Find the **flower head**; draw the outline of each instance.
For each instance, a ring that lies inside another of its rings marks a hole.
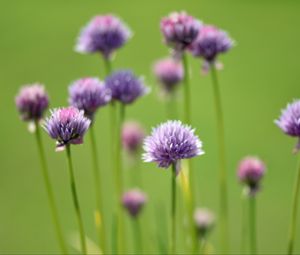
[[[275,120],[275,122],[280,129],[286,134],[293,137],[298,137],[299,141],[295,149],[295,152],[299,150],[300,148],[300,100],[296,100],[292,103],[288,104],[286,108],[282,110],[282,113],[278,120]]]
[[[172,164],[178,163],[179,160],[187,158],[191,158],[200,155],[204,154],[202,147],[202,143],[199,139],[194,133],[194,130],[190,127],[182,124],[181,121],[168,121],[153,129],[151,135],[145,138],[144,143],[144,147],[145,153],[143,154],[143,158],[145,162],[156,162],[158,166],[164,168],[168,168]]]
[[[106,78],[105,85],[110,89],[112,94],[112,98],[121,102],[124,104],[129,104],[133,103],[136,99],[142,96],[147,93],[148,93],[149,89],[145,86],[142,79],[135,76],[132,71],[128,70],[120,70],[113,73],[108,77]]]
[[[195,210],[194,217],[195,223],[197,231],[200,237],[201,238],[205,236],[213,227],[215,223],[215,217],[213,213],[209,210],[205,208],[198,208]]]
[[[57,150],[64,149],[65,146],[71,144],[79,144],[83,143],[83,137],[89,127],[91,121],[84,116],[84,112],[77,109],[77,108],[70,106],[71,107],[55,109],[51,112],[51,116],[46,119],[44,126],[45,130],[47,131],[51,138],[55,139],[57,142]]]
[[[176,51],[182,51],[186,49],[196,38],[201,28],[201,22],[193,17],[184,12],[175,12],[166,17],[161,20],[160,28],[165,40],[165,43],[171,47]]]
[[[37,84],[28,85],[21,88],[18,95],[16,96],[15,101],[16,105],[21,117],[24,121],[36,121],[40,120],[43,116],[43,115],[49,104],[49,99],[43,85],[36,83]]]
[[[248,190],[250,195],[255,195],[258,190],[259,190],[260,182],[265,173],[266,169],[265,165],[259,158],[255,157],[246,157],[240,161],[238,168],[238,175],[239,179],[242,183],[246,184],[249,190]]]
[[[103,106],[110,102],[111,98],[111,93],[109,89],[105,86],[102,83],[99,79],[95,78],[84,78],[74,82],[69,88],[69,103],[80,110],[84,110],[86,116],[92,119],[94,114],[98,108]]]
[[[171,58],[167,58],[161,60],[157,62],[156,63],[154,67],[154,72],[157,78],[163,87],[163,88],[166,92],[170,92],[173,91],[176,86],[177,85],[182,81],[184,74],[183,68],[180,62],[175,60]]]
[[[138,122],[131,121],[129,122],[125,122],[123,126],[122,133],[122,140],[123,146],[128,152],[133,154],[137,152],[140,148],[142,144],[143,140],[145,136],[145,132],[144,130]]]
[[[211,25],[204,25],[201,30],[197,37],[194,41],[189,48],[193,55],[197,57],[201,57],[205,59],[205,65],[213,64],[217,57],[220,53],[224,53],[233,47],[234,43],[232,39],[228,35],[225,31],[219,29]]]
[[[82,30],[79,36],[76,47],[76,51],[83,53],[90,53],[101,52],[105,58],[109,58],[114,51],[119,48],[123,46],[128,40],[131,36],[131,32],[127,26],[117,17],[112,15],[104,15],[102,16],[97,16],[92,19]]]
[[[123,206],[127,209],[130,215],[134,218],[136,218],[142,209],[147,199],[145,194],[139,190],[137,189],[133,189],[123,194],[122,201]]]

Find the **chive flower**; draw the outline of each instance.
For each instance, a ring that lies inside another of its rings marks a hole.
[[[213,213],[209,210],[205,208],[197,208],[195,211],[194,215],[194,219],[197,232],[200,238],[204,238],[212,229],[214,227],[215,221],[215,217]]]
[[[104,106],[110,102],[111,98],[111,93],[109,89],[97,78],[91,78],[87,77],[89,78],[85,78],[77,80],[69,87],[69,104],[79,109],[84,111],[86,117],[90,118],[92,120],[94,115],[98,108]]]
[[[49,104],[49,99],[48,95],[45,90],[43,85],[39,84],[40,83],[35,83],[35,84],[23,86],[20,90],[18,94],[15,99],[16,106],[20,114],[22,120],[27,121],[38,121],[43,118],[43,115]]]
[[[78,38],[77,43],[75,50],[80,53],[93,53],[100,52],[106,59],[110,58],[113,52],[123,46],[128,40],[131,36],[131,32],[129,28],[117,17],[113,15],[109,14],[108,15],[98,16],[94,17],[82,30]]]
[[[61,108],[55,109],[51,111],[51,117],[47,118],[44,124],[44,129],[48,132],[49,136],[57,141],[57,151],[60,151],[64,149],[66,145],[73,144],[83,144],[83,137],[90,125],[91,121],[84,116],[84,111],[78,109],[74,107],[70,106],[71,107]]]
[[[145,132],[140,123],[133,121],[128,121],[123,124],[122,133],[122,142],[124,149],[130,153],[131,154],[136,154],[142,146],[143,140],[145,136]]]
[[[124,193],[123,197],[122,198],[122,203],[124,207],[125,208],[126,208],[129,214],[134,218],[135,218],[138,216],[147,200],[146,195],[138,189],[133,189]]]
[[[105,83],[106,87],[111,91],[112,95],[112,99],[115,100],[119,101],[124,104],[129,104],[133,103],[136,99],[148,93],[149,89],[144,85],[143,79],[136,76],[132,71],[128,70],[118,70],[120,71],[116,71],[106,78]]]
[[[298,152],[300,148],[300,100],[296,100],[293,102],[288,104],[286,108],[282,110],[281,115],[278,120],[275,120],[275,124],[286,134],[292,137],[297,137],[298,141],[296,146],[294,150],[294,152]]]
[[[196,38],[200,30],[202,25],[200,21],[184,12],[172,12],[169,16],[165,17],[161,20],[160,27],[162,34],[163,34],[165,43],[177,52],[181,52],[185,50]]]
[[[260,183],[265,173],[266,169],[266,167],[263,161],[256,157],[252,157],[248,156],[241,160],[238,167],[238,172],[237,172],[239,180],[244,184],[245,184],[248,190],[248,195],[252,195],[253,196],[259,191],[260,187]]]
[[[170,94],[183,79],[184,73],[182,65],[179,61],[177,61],[172,58],[168,58],[157,61],[154,67],[154,73],[157,79],[160,83],[164,91]]]
[[[151,135],[145,138],[143,147],[145,151],[143,158],[145,162],[155,162],[159,167],[164,168],[168,168],[172,164],[176,164],[182,159],[192,158],[196,156],[204,154],[204,152],[202,149],[202,143],[199,139],[194,133],[195,130],[188,126],[181,123],[181,121],[168,121],[161,124],[157,127],[153,129]]]
[[[233,41],[226,32],[214,26],[210,25],[204,25],[201,30],[197,37],[190,46],[189,49],[194,56],[203,58],[205,61],[203,67],[204,71],[206,69],[208,70],[211,64],[215,64],[215,62],[219,54],[224,53],[228,51],[233,47],[234,43]]]

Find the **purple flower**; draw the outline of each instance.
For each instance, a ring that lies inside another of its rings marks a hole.
[[[226,32],[219,29],[211,25],[206,25],[201,28],[201,30],[196,39],[189,48],[193,55],[197,57],[201,57],[205,59],[204,67],[207,68],[207,65],[211,65],[215,61],[217,57],[220,53],[224,53],[233,47],[234,43],[232,39],[231,39]]]
[[[123,146],[129,153],[133,154],[137,153],[141,146],[144,138],[145,136],[145,132],[144,130],[138,122],[131,121],[129,122],[125,122],[123,126],[122,133],[122,140]]]
[[[143,158],[145,162],[156,162],[158,166],[164,168],[168,168],[172,164],[176,164],[179,160],[187,158],[191,158],[200,155],[204,154],[202,147],[202,143],[199,139],[194,133],[194,129],[188,126],[182,124],[181,121],[168,121],[153,129],[151,135],[145,138],[144,143],[144,147],[145,153],[143,154]]]
[[[123,206],[127,209],[130,215],[134,218],[136,218],[142,209],[147,199],[145,194],[139,190],[137,189],[133,189],[123,194],[122,201]]]
[[[164,17],[161,21],[160,28],[165,40],[165,43],[171,47],[176,51],[180,52],[186,49],[196,38],[201,28],[201,22],[193,17],[184,12],[173,12],[168,17]]]
[[[194,217],[195,223],[197,231],[200,237],[201,238],[205,236],[214,226],[215,222],[215,217],[213,213],[209,210],[205,208],[198,208],[195,210]]]
[[[40,120],[43,116],[43,115],[49,104],[49,99],[43,85],[36,83],[37,84],[28,85],[21,88],[18,95],[16,96],[15,101],[18,110],[21,116],[22,120],[27,121],[36,121]]]
[[[73,144],[79,144],[83,143],[83,137],[89,126],[91,122],[89,119],[84,116],[84,112],[77,109],[77,108],[70,106],[71,107],[55,109],[51,112],[51,116],[46,119],[44,126],[45,130],[47,131],[51,138],[57,140],[57,150],[63,150],[66,145]]]
[[[281,128],[284,133],[290,136],[294,137],[298,137],[298,142],[296,146],[295,151],[296,153],[300,148],[300,100],[296,100],[292,103],[288,104],[286,108],[282,110],[282,113],[279,119],[274,121],[280,129]]]
[[[131,32],[127,26],[118,18],[112,15],[105,15],[103,16],[97,16],[92,19],[82,30],[78,39],[76,47],[76,51],[82,53],[90,53],[101,52],[105,58],[109,58],[114,51],[119,48],[123,46],[128,40],[131,36]]]
[[[184,74],[183,68],[180,62],[175,60],[171,58],[167,58],[159,61],[155,64],[154,68],[154,72],[157,78],[162,85],[165,91],[169,92],[173,91],[176,86],[177,85],[182,81]]]
[[[111,93],[109,89],[105,86],[102,83],[99,79],[95,78],[84,78],[74,82],[69,88],[69,103],[80,110],[84,110],[86,116],[92,119],[94,114],[98,108],[105,105],[110,102],[111,98]]]
[[[149,89],[145,86],[142,79],[135,76],[132,71],[128,70],[119,70],[110,75],[110,76],[106,78],[105,85],[111,90],[112,94],[112,98],[121,102],[124,104],[129,104],[133,103],[136,99],[142,96],[147,93],[148,93]]]
[[[249,194],[254,196],[259,189],[259,184],[266,170],[265,164],[258,158],[256,157],[246,157],[240,161],[238,168],[238,175],[239,179],[242,183],[246,184],[249,189]]]

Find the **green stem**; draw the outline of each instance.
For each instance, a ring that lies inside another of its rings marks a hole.
[[[123,172],[122,163],[122,152],[121,135],[121,131],[123,123],[125,116],[125,105],[121,104],[120,103],[119,114],[119,118],[117,124],[116,131],[116,135],[115,166],[115,182],[117,194],[118,222],[117,226],[118,228],[118,252],[122,254],[123,253],[124,253],[125,246],[124,239],[124,220],[122,208],[120,204],[120,200],[122,196],[123,188],[123,175],[122,170]]]
[[[82,218],[79,204],[76,187],[72,161],[71,156],[71,152],[70,145],[67,145],[66,148],[67,158],[70,177],[70,183],[73,200],[74,205],[77,219],[79,227],[80,239],[81,246],[82,252],[83,254],[87,254],[87,250],[86,245],[84,228]]]
[[[191,103],[190,86],[189,71],[189,67],[188,62],[187,55],[184,53],[182,57],[184,72],[183,87],[184,85],[184,120],[187,124],[191,124]]]
[[[92,155],[94,180],[95,190],[96,204],[96,208],[95,221],[99,239],[99,245],[105,255],[106,251],[106,247],[105,228],[105,224],[103,208],[103,201],[101,185],[100,174],[100,170],[98,158],[98,154],[97,149],[95,136],[94,131],[94,125],[92,124],[89,131],[92,151]]]
[[[220,94],[216,68],[213,63],[211,66],[211,70],[213,87],[215,108],[216,113],[217,127],[217,131],[219,147],[219,174],[220,196],[220,213],[221,211],[220,219],[221,241],[221,246],[223,250],[222,252],[227,253],[229,250],[229,240],[228,221],[228,217],[227,194],[227,180],[226,165],[225,148],[225,144],[224,125],[222,108],[221,103],[221,98]]]
[[[172,201],[171,208],[171,241],[170,254],[176,254],[176,163],[174,163],[172,164],[171,183],[171,203]]]
[[[299,164],[296,181],[295,184],[293,195],[292,215],[291,217],[290,228],[288,246],[288,254],[293,254],[294,244],[295,237],[296,235],[297,217],[297,212],[299,196],[300,184],[300,164]]]
[[[135,249],[135,253],[133,254],[143,254],[143,244],[142,235],[140,227],[140,223],[138,218],[133,218],[135,219],[132,219],[133,230],[134,234]]]
[[[112,71],[112,69],[111,60],[109,58],[105,58],[105,57],[103,58],[104,62],[105,75],[106,77],[110,75]]]
[[[47,194],[52,217],[52,218],[56,232],[58,241],[61,249],[62,254],[68,254],[67,248],[64,239],[62,232],[62,229],[60,224],[57,210],[54,196],[52,186],[50,180],[48,167],[46,161],[45,153],[41,137],[39,124],[36,120],[35,124],[36,128],[36,132],[35,132],[38,149],[40,159],[41,167]]]
[[[240,248],[241,250],[241,254],[244,254],[246,252],[247,230],[247,221],[246,200],[246,196],[243,195],[242,198],[242,206],[241,223],[241,244]]]
[[[176,95],[175,91],[172,91],[166,100],[166,107],[167,119],[172,120],[177,119],[178,117],[177,110]]]
[[[254,255],[257,254],[256,234],[256,204],[255,197],[254,195],[250,195],[249,198],[249,224],[250,242],[250,253]]]
[[[197,238],[195,231],[193,217],[193,211],[195,207],[195,194],[197,193],[195,189],[195,184],[194,182],[196,178],[193,169],[193,165],[191,159],[187,161],[187,165],[189,180],[188,178],[189,183],[188,188],[189,186],[189,201],[187,201],[188,205],[188,212],[189,226],[191,234],[192,244],[192,252],[196,249],[198,241]],[[191,105],[190,84],[189,68],[187,56],[188,55],[184,54],[182,60],[183,60],[184,76],[183,82],[184,90],[184,119],[187,124],[191,124]]]

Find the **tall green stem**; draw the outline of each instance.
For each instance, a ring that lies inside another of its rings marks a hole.
[[[123,253],[124,253],[125,246],[124,239],[124,220],[122,208],[120,204],[120,200],[122,196],[123,189],[122,158],[121,130],[125,116],[125,105],[121,104],[120,105],[119,112],[119,116],[117,124],[116,132],[116,136],[115,165],[115,182],[117,194],[117,212],[118,218],[117,227],[118,231],[117,235],[118,241],[118,252],[122,254]]]
[[[293,254],[294,244],[296,234],[297,218],[297,212],[299,196],[300,184],[300,164],[299,164],[296,181],[295,184],[293,195],[292,215],[291,217],[290,228],[288,244],[288,254]]]
[[[105,224],[103,208],[103,200],[101,184],[100,175],[100,170],[98,158],[98,154],[97,149],[95,136],[94,131],[94,125],[91,125],[89,130],[92,152],[93,169],[95,190],[96,203],[96,207],[95,218],[97,233],[98,231],[99,243],[100,247],[104,254],[106,253],[106,247],[105,228]]]
[[[82,219],[80,207],[78,199],[75,181],[75,177],[74,174],[72,161],[71,156],[71,152],[70,145],[67,145],[66,148],[67,158],[70,177],[70,183],[73,201],[75,209],[77,219],[79,228],[80,240],[82,252],[83,254],[87,254],[87,250],[86,245],[84,228]]]
[[[143,240],[141,231],[140,227],[140,223],[138,218],[134,218],[133,220],[132,218],[133,232],[134,232],[135,252],[134,254],[143,254]]]
[[[215,108],[216,113],[217,127],[217,131],[219,147],[219,174],[220,196],[220,213],[221,211],[220,219],[221,241],[223,251],[221,252],[227,253],[229,250],[229,241],[228,220],[228,216],[227,193],[227,177],[226,166],[225,145],[224,124],[220,92],[219,87],[217,76],[217,72],[215,67],[212,63],[211,70],[213,87]]]
[[[241,199],[242,205],[241,222],[241,242],[240,249],[241,254],[244,254],[246,252],[247,232],[247,208],[246,199],[248,197],[243,194]]]
[[[184,53],[182,57],[184,72],[183,87],[184,85],[184,120],[187,124],[191,124],[191,101],[190,88],[189,69],[187,55]]]
[[[36,120],[35,124],[36,128],[36,132],[35,132],[38,150],[40,159],[41,167],[47,194],[53,222],[57,236],[58,241],[61,249],[62,254],[66,254],[68,253],[67,249],[63,235],[61,226],[60,224],[57,210],[54,196],[52,186],[50,180],[48,167],[46,161],[45,153],[41,137],[39,124]]]
[[[249,221],[250,247],[250,253],[253,255],[257,254],[256,234],[256,203],[254,194],[252,197],[250,194],[249,199]]]
[[[174,163],[172,164],[171,183],[171,203],[172,201],[171,208],[171,239],[170,254],[176,254],[176,163]]]
[[[189,179],[188,178],[189,184],[188,183],[189,193],[189,201],[187,201],[188,210],[189,226],[191,234],[192,242],[192,251],[195,251],[198,242],[195,231],[193,217],[193,213],[195,206],[195,194],[197,193],[195,189],[195,185],[194,183],[196,178],[193,169],[193,165],[191,160],[190,158],[187,162],[188,173]],[[189,68],[187,56],[184,52],[182,59],[184,71],[184,77],[183,81],[184,91],[184,119],[187,124],[191,124],[191,104],[190,83]]]

